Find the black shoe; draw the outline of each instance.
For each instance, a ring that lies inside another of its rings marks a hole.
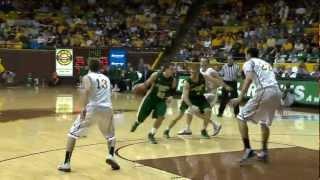
[[[268,153],[264,151],[261,152],[257,154],[257,159],[262,162],[267,163],[268,163],[269,159]]]
[[[136,130],[140,123],[139,123],[135,121],[131,128],[130,132],[134,132]]]
[[[149,133],[148,136],[149,142],[152,144],[157,144],[157,143],[156,139],[155,139],[153,134]]]
[[[201,133],[202,137],[209,139],[210,138],[206,130],[204,129],[200,131],[202,132]]]
[[[170,138],[170,134],[169,136],[170,130],[168,129],[166,129],[163,134],[165,138],[166,137],[168,140]]]
[[[110,165],[113,171],[114,170],[119,170],[120,168],[119,164],[115,161],[113,157],[109,156],[111,157],[109,157],[106,159],[106,163]]]
[[[249,163],[249,160],[256,156],[256,153],[253,151],[255,150],[247,149],[246,148],[245,153],[239,162],[241,167],[241,165],[245,165],[248,161]]]

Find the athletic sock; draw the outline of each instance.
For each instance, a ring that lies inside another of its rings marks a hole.
[[[267,152],[268,147],[267,149],[267,147],[268,143],[266,142],[262,142],[262,151]]]
[[[112,156],[114,156],[114,147],[110,147],[109,150],[109,154]]]
[[[243,138],[242,141],[243,139],[244,148],[247,149],[251,149],[250,142],[248,138]]]
[[[70,162],[71,157],[72,153],[73,152],[66,151],[65,158],[64,164],[65,162],[65,164]]]
[[[156,128],[152,128],[150,133],[153,135],[155,135],[157,130]]]
[[[116,141],[115,137],[114,136],[107,139],[108,150],[110,155],[113,156],[114,154],[115,145]]]

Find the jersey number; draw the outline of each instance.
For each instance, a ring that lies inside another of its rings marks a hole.
[[[97,89],[101,89],[102,88],[106,89],[108,86],[108,84],[106,80],[104,79],[101,80],[97,79],[96,78],[97,84]]]
[[[272,71],[272,67],[268,64],[262,65],[262,68],[261,69],[265,71]]]

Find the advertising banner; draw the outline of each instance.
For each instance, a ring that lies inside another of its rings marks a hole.
[[[111,66],[125,66],[127,63],[127,51],[124,49],[111,49],[109,52],[109,59]]]
[[[65,77],[72,77],[73,75],[73,50],[71,49],[56,49],[56,71],[58,75],[58,76]]]
[[[281,88],[282,89],[289,84],[291,89],[293,89],[295,96],[295,102],[300,104],[313,105],[319,105],[319,91],[318,82],[316,81],[303,81],[297,80],[291,79],[293,80],[278,80],[279,83]],[[177,89],[178,92],[182,92],[184,81],[188,76],[182,75],[183,76],[179,76],[178,80]],[[247,92],[247,97],[251,97],[256,94],[255,93],[256,88],[252,83]],[[241,82],[238,82],[238,93],[240,93]],[[221,90],[218,90],[218,94],[221,94]]]

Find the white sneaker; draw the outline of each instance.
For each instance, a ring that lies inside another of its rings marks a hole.
[[[192,135],[192,131],[189,129],[184,129],[180,131],[179,130],[178,135]]]
[[[119,170],[120,168],[119,164],[115,161],[114,157],[110,155],[106,160],[106,163],[110,165],[113,171],[114,170]]]
[[[221,125],[217,125],[216,127],[215,125],[212,136],[215,136],[219,134],[221,130],[222,126]]]
[[[63,164],[58,166],[58,170],[60,171],[67,172],[71,172],[71,168],[70,163],[65,163]]]
[[[245,149],[244,155],[242,157],[239,162],[240,164],[240,166],[245,165],[249,162],[250,162],[251,159],[256,156],[256,154],[254,150],[250,149]]]

